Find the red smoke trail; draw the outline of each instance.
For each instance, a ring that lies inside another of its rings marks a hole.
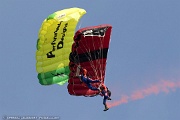
[[[121,99],[114,101],[108,103],[108,106],[111,107],[117,106],[122,104],[127,103],[130,101],[139,100],[137,99],[142,99],[147,96],[153,94],[157,94],[161,92],[168,93],[171,91],[175,91],[176,88],[180,88],[180,81],[175,81],[177,82],[163,80],[155,84],[151,85],[150,86],[139,90],[133,91],[131,95],[127,96],[128,95],[123,95],[121,98]]]

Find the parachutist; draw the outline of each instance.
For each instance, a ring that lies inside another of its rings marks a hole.
[[[89,89],[93,90],[97,91],[95,90],[100,91],[100,89],[92,86],[91,83],[101,83],[101,81],[99,80],[92,80],[91,78],[87,77],[87,70],[85,69],[83,69],[83,74],[81,75],[79,75],[79,77],[81,81],[81,82],[85,83],[88,87]]]
[[[106,102],[107,100],[111,100],[110,95],[111,97],[111,92],[103,83],[100,87],[101,92],[100,95],[103,96],[104,96],[103,103],[105,108],[104,111],[107,111],[109,109]]]

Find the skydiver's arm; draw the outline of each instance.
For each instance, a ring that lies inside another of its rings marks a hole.
[[[94,80],[90,78],[88,78],[88,81],[91,83],[97,83],[102,81],[99,80]]]

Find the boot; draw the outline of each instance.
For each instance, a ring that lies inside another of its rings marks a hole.
[[[109,109],[106,104],[105,107],[104,111],[107,111]]]
[[[111,100],[110,96],[107,100]]]

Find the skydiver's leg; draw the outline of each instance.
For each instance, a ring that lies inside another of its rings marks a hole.
[[[106,101],[107,99],[104,95],[103,104],[106,105]]]
[[[102,81],[98,80],[92,80],[88,79],[88,82],[91,83],[98,83]]]
[[[94,87],[90,84],[87,85],[89,89],[97,91],[96,90],[100,91],[99,90],[99,89],[95,87]]]
[[[103,103],[105,107],[104,111],[107,111],[109,109],[106,103],[108,97],[106,96],[104,96]]]

